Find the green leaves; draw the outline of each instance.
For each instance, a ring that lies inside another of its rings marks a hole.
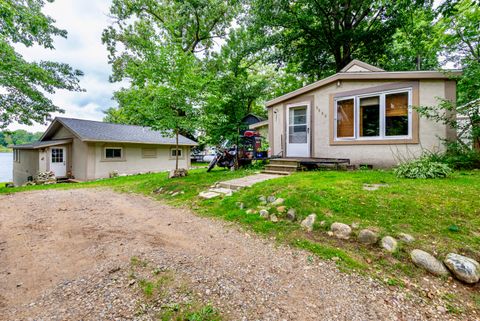
[[[44,61],[40,62],[28,62],[14,50],[12,43],[20,43],[28,47],[36,43],[46,48],[53,49],[53,36],[59,36],[66,37],[66,31],[57,28],[53,25],[54,20],[40,12],[45,1],[35,0],[26,1],[16,0],[5,0],[0,3],[0,61],[0,86],[3,90],[0,96],[0,128],[5,127],[14,121],[24,124],[31,125],[33,121],[44,123],[49,117],[52,112],[61,112],[62,109],[54,105],[50,99],[45,96],[44,92],[52,94],[58,89],[64,89],[72,91],[81,91],[78,78],[84,74],[80,71],[72,69],[69,65],[55,62]]]

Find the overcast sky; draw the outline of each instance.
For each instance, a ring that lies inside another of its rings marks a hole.
[[[59,37],[55,38],[55,50],[48,50],[38,47],[31,48],[17,47],[18,51],[29,61],[49,60],[67,63],[74,68],[82,70],[85,74],[81,79],[80,84],[87,92],[70,92],[62,90],[51,96],[54,103],[65,110],[64,116],[95,120],[100,120],[104,117],[102,111],[116,104],[111,98],[115,90],[120,88],[120,84],[111,84],[108,79],[111,69],[107,61],[107,52],[105,47],[101,42],[101,34],[104,28],[111,23],[107,15],[111,0],[57,0],[53,3],[46,3],[43,12],[55,19],[57,27],[68,30],[68,39]],[[13,124],[8,129],[15,129],[22,128],[31,131],[43,131],[45,126],[38,124],[29,127]]]

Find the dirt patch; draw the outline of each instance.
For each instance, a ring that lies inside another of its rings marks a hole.
[[[227,320],[260,320],[366,320],[443,319],[447,316],[423,299],[382,285],[363,277],[340,273],[333,263],[313,259],[308,253],[277,245],[270,241],[254,237],[232,225],[195,216],[187,210],[172,208],[144,197],[126,194],[118,194],[108,190],[83,189],[79,190],[50,190],[0,196],[0,319],[8,320],[32,318],[41,319],[143,319],[138,313],[139,304],[148,313],[149,305],[143,304],[142,298],[132,284],[129,268],[133,256],[148,260],[153,269],[172,271],[179,278],[188,278],[189,289],[201,302],[211,302]]]

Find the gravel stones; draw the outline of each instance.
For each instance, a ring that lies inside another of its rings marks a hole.
[[[292,222],[296,220],[296,210],[294,209],[289,209],[286,215],[287,220],[292,221]]]
[[[471,284],[479,282],[480,278],[480,264],[476,261],[470,258],[457,254],[453,253],[449,253],[445,258],[444,262],[447,267],[452,273],[452,274],[460,280],[465,282]]]
[[[387,251],[390,252],[395,252],[397,248],[398,244],[395,238],[394,238],[390,236],[386,236],[382,238],[381,243],[381,247]]]
[[[275,202],[276,198],[275,196],[268,196],[266,200],[268,203],[272,203]]]
[[[438,260],[430,254],[422,250],[413,249],[410,254],[412,260],[414,264],[426,270],[434,275],[440,276],[444,276],[449,275],[448,271],[442,263],[442,262]]]
[[[315,222],[316,218],[316,214],[313,213],[309,215],[301,222],[301,226],[306,229],[306,230],[310,232],[313,231],[313,226]]]
[[[284,206],[278,206],[276,209],[278,213],[284,213],[286,211],[286,207]]]
[[[377,243],[378,239],[378,234],[368,229],[364,229],[360,231],[358,235],[358,241],[364,244],[372,245],[373,244]]]
[[[334,236],[340,239],[347,239],[350,237],[352,230],[350,226],[349,225],[337,222],[336,222],[331,225],[331,232],[332,230]]]
[[[273,215],[270,215],[270,221],[274,222],[274,223],[278,222],[278,219],[276,215],[275,214],[271,214]]]

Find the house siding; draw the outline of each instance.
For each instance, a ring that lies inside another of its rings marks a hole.
[[[157,172],[166,171],[175,168],[175,158],[170,156],[170,149],[175,146],[161,145],[123,144],[116,144],[97,143],[89,145],[88,161],[87,162],[88,179],[108,178],[111,172],[116,171],[121,175],[142,173],[149,172]],[[118,146],[123,148],[124,160],[113,161],[103,159],[103,149],[108,146]],[[179,168],[190,168],[190,147],[186,146],[180,146],[179,149],[182,149],[183,157],[179,159]],[[144,158],[142,155],[142,148],[155,148],[157,152],[157,158]]]
[[[285,156],[286,112],[286,106],[293,101],[297,102],[302,100],[309,101],[309,97],[313,95],[313,104],[310,109],[313,122],[311,130],[312,157],[325,158],[349,158],[352,164],[369,164],[379,167],[389,167],[397,164],[399,160],[419,156],[424,150],[433,151],[442,151],[444,147],[440,138],[446,138],[449,131],[448,126],[420,117],[418,126],[419,132],[419,144],[394,144],[334,145],[330,143],[330,118],[335,116],[330,114],[330,95],[347,91],[364,89],[406,80],[389,80],[360,81],[345,80],[329,84],[284,102],[271,106],[272,112],[270,122],[273,126],[269,129],[271,131],[270,142],[273,155]],[[438,98],[446,98],[445,91],[445,80],[419,80],[419,105],[424,106],[438,105]]]
[[[19,150],[19,162],[13,162],[13,182],[15,186],[21,185],[27,182],[29,177],[34,177],[38,173],[39,167],[39,155],[38,150]]]

